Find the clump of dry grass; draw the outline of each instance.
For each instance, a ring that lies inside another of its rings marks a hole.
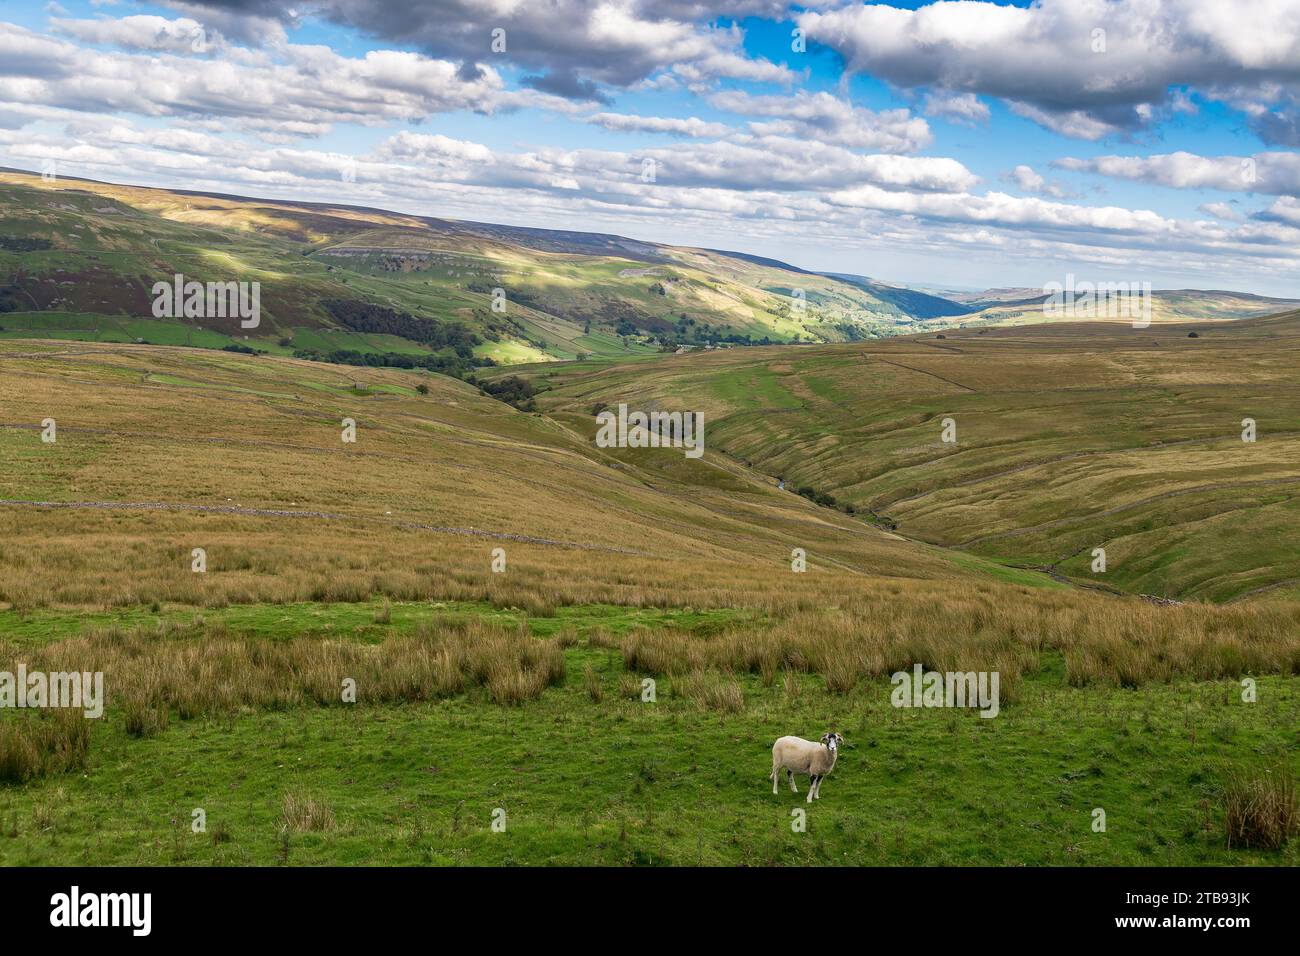
[[[745,626],[709,636],[669,630],[633,629],[620,642],[627,670],[676,676],[696,674],[711,670],[759,674],[766,685],[771,686],[782,671],[820,674],[831,692],[850,693],[863,681],[910,669],[917,662],[935,670],[998,671],[1002,679],[1002,700],[1013,700],[1020,672],[1037,666],[1038,644],[1025,640],[1013,630],[1010,634],[987,627],[974,634],[963,634],[948,622],[932,620],[933,612],[922,609],[901,612],[885,620],[853,608],[800,613],[766,627]]]
[[[1227,847],[1279,849],[1300,829],[1300,809],[1294,776],[1288,767],[1282,766],[1274,770],[1237,771],[1230,776],[1223,792]]]
[[[672,685],[674,694],[693,701],[703,709],[717,711],[723,713],[739,713],[744,710],[745,704],[743,690],[734,679],[724,675],[709,673],[692,673],[675,678]]]
[[[219,624],[166,625],[132,630],[98,629],[22,653],[29,671],[103,671],[108,705],[119,710],[127,734],[145,738],[166,730],[173,715],[186,719],[256,710],[282,710],[302,705],[344,705],[344,681],[355,681],[358,703],[433,700],[483,688],[494,703],[516,705],[535,698],[565,679],[563,642],[577,640],[572,634],[548,641],[533,637],[526,625],[512,628],[471,619],[422,625],[414,633],[394,636],[376,646],[306,637],[280,641],[232,636]],[[89,744],[89,726],[80,711],[43,711],[27,717],[0,720],[0,782],[16,782],[84,766]],[[0,665],[5,671],[17,669],[16,651],[15,659]]]
[[[59,818],[58,811],[66,802],[66,791],[61,787],[57,787],[51,792],[38,799],[32,806],[31,815],[31,821],[33,829],[39,832],[55,830]]]
[[[591,664],[587,664],[584,670],[584,680],[587,693],[591,701],[598,703],[604,699],[604,689],[599,674]]]
[[[323,832],[335,829],[335,817],[333,808],[327,798],[301,790],[292,790],[284,793],[282,809],[283,824],[288,830],[296,832]]]
[[[170,721],[170,711],[166,701],[159,699],[149,699],[142,697],[133,697],[125,700],[123,704],[123,718],[125,730],[130,736],[143,738],[153,736],[167,729]],[[195,714],[186,716],[198,716]]]
[[[81,769],[85,766],[89,748],[90,732],[89,722],[81,711],[60,709],[34,711],[30,715],[0,718],[0,782],[22,783],[35,777]]]
[[[642,681],[637,675],[625,672],[620,675],[618,685],[620,697],[636,700],[640,700],[643,693]]]
[[[121,707],[128,732],[141,737],[165,729],[171,710],[183,719],[250,709],[281,710],[306,704],[342,705],[344,680],[355,680],[357,701],[368,703],[438,699],[481,687],[498,703],[516,703],[533,698],[564,679],[564,657],[558,641],[534,638],[525,626],[514,628],[472,620],[422,625],[414,633],[392,636],[377,646],[308,637],[279,641],[231,636],[221,625],[163,625],[135,630],[97,629],[26,653],[28,669],[102,671],[109,704]]]
[[[1015,701],[1023,674],[1037,670],[1044,650],[1062,654],[1071,684],[1107,683],[1124,686],[1183,678],[1210,680],[1250,674],[1300,672],[1300,625],[1291,607],[1156,607],[1140,601],[1067,594],[1031,594],[1023,601],[1005,588],[953,586],[928,598],[909,583],[890,601],[842,599],[837,607],[790,613],[764,625],[742,625],[712,635],[665,629],[632,628],[619,643],[628,670],[665,675],[682,675],[715,670],[758,674],[769,687],[782,671],[820,674],[831,692],[849,693],[863,680],[881,678],[921,663],[926,670],[999,672],[1001,701]]]

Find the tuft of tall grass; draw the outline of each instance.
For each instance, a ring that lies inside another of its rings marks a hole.
[[[593,702],[600,703],[604,698],[604,691],[599,674],[591,664],[587,664],[584,670],[584,680],[586,689],[588,696]]]
[[[301,790],[290,790],[283,795],[282,814],[284,825],[288,830],[296,832],[323,832],[335,829],[335,817],[333,808],[327,798]]]
[[[344,681],[355,680],[358,703],[431,700],[459,694],[481,686],[495,703],[519,704],[564,681],[565,667],[561,641],[534,638],[526,627],[509,627],[474,620],[428,623],[409,634],[394,635],[377,646],[307,637],[279,641],[231,636],[220,624],[160,625],[130,630],[117,628],[91,629],[81,635],[23,652],[29,670],[104,672],[109,708],[119,708],[127,733],[142,738],[165,730],[173,713],[183,719],[237,713],[245,709],[282,710],[302,705],[342,705]],[[54,714],[38,720],[0,720],[0,779],[22,780],[40,772],[39,766],[68,764],[89,735],[79,711],[75,720]]]
[[[619,696],[627,699],[638,700],[642,697],[643,690],[641,680],[634,674],[625,672],[619,675],[618,690]]]
[[[150,737],[167,730],[170,720],[170,711],[166,701],[157,698],[131,697],[123,702],[123,715],[124,727],[128,735],[139,738]],[[186,716],[198,716],[198,712],[191,707],[181,707]],[[193,695],[187,694],[184,699],[185,704],[193,704]]]
[[[744,710],[745,704],[743,690],[734,679],[724,675],[709,673],[692,673],[675,678],[672,685],[674,693],[686,699],[693,700],[701,709],[717,711],[723,713],[739,713]]]
[[[1223,791],[1224,822],[1228,847],[1279,849],[1300,829],[1300,808],[1298,804],[1295,777],[1288,766],[1267,770],[1238,770],[1229,777]]]
[[[1300,630],[1289,608],[1156,607],[1139,601],[1053,596],[1051,602],[1011,602],[998,588],[966,589],[957,585],[941,600],[907,600],[889,604],[886,614],[879,603],[843,598],[837,607],[793,612],[765,624],[743,624],[715,634],[633,628],[618,642],[627,670],[673,677],[710,670],[754,673],[770,686],[781,671],[819,674],[831,692],[850,693],[861,681],[886,677],[920,662],[926,670],[999,672],[1001,701],[1014,703],[1024,674],[1036,671],[1045,650],[1062,654],[1071,684],[1107,683],[1125,687],[1183,677],[1210,680],[1256,673],[1300,673]]]
[[[36,777],[85,768],[89,748],[90,734],[89,722],[81,711],[55,709],[32,712],[29,716],[0,718],[0,783],[22,783]]]

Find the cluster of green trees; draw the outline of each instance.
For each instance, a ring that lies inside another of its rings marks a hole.
[[[474,367],[495,365],[494,361],[488,357],[477,358],[464,356],[458,353],[419,355],[385,352],[361,352],[354,350],[342,349],[325,352],[308,349],[298,349],[293,353],[296,358],[347,365],[409,369],[421,368],[458,378],[468,379]]]
[[[42,238],[22,236],[10,236],[0,235],[0,250],[20,252],[43,251],[51,249],[54,245],[50,240]]]
[[[34,307],[30,297],[21,298],[24,294],[20,287],[16,285],[0,286],[0,313],[29,310]]]
[[[797,494],[817,504],[825,507],[836,508],[851,516],[857,511],[852,503],[839,503],[833,495],[825,492],[820,492],[808,486],[803,486],[796,489]]]
[[[535,411],[534,397],[536,390],[532,383],[518,376],[513,375],[489,382],[479,382],[471,377],[468,381],[477,385],[483,393],[524,411]]]
[[[483,340],[470,329],[458,323],[445,323],[414,316],[409,313],[358,300],[329,299],[321,301],[323,305],[336,320],[351,330],[365,333],[390,334],[439,349],[450,349],[463,359],[472,358],[472,348]]]

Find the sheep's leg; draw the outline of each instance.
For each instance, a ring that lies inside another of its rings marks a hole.
[[[806,799],[806,803],[812,803],[815,797],[815,793],[817,788],[819,778],[815,775],[811,775],[810,780],[810,785]]]
[[[779,777],[779,772],[780,768],[779,765],[774,765],[770,775],[773,785],[773,794],[778,795]]]
[[[798,793],[794,778],[794,775],[792,770],[787,769],[788,781],[791,792]]]
[[[819,800],[820,798],[820,788],[821,784],[824,779],[824,775],[818,778],[817,784],[814,795],[814,799]]]

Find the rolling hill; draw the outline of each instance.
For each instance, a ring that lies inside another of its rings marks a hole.
[[[1201,290],[1151,290],[1150,323],[1211,322],[1268,316],[1300,307],[1300,301],[1229,291]],[[1034,324],[1044,322],[1079,321],[1077,317],[1047,308],[1043,291],[1031,289],[993,289],[979,294],[954,295],[968,311],[961,323],[967,327]],[[1106,306],[1099,306],[1099,314]]]
[[[351,364],[416,364],[460,375],[476,365],[589,358],[609,361],[683,347],[794,342],[827,343],[872,340],[923,329],[1037,322],[1045,318],[1033,290],[1000,290],[948,298],[858,275],[811,272],[770,259],[739,253],[669,246],[603,234],[506,226],[417,216],[355,206],[263,200],[63,179],[49,182],[20,171],[3,171],[0,185],[0,338],[36,337],[253,349],[271,354],[324,358]],[[152,316],[152,286],[177,274],[202,282],[257,281],[261,288],[262,323],[251,334],[231,318],[159,319]],[[1297,304],[1230,292],[1156,292],[1154,321],[1209,320],[1258,315]],[[376,320],[350,325],[339,316],[360,314],[366,307],[388,310]],[[429,322],[449,327],[431,335]]]
[[[7,335],[48,333],[67,338],[206,345],[244,341],[244,334],[231,320],[158,324],[151,314],[151,286],[179,272],[196,281],[259,281],[265,322],[250,338],[257,348],[280,355],[305,350],[418,351],[421,343],[374,339],[340,326],[322,302],[352,299],[426,319],[463,325],[481,338],[474,354],[502,362],[636,354],[678,344],[851,340],[886,334],[910,312],[868,288],[776,263],[707,250],[669,247],[601,234],[522,228],[412,216],[365,208],[257,200],[67,180],[46,183],[34,175],[0,172],[0,303]],[[494,289],[504,292],[494,309]]]
[[[1300,345],[1300,311],[1280,316],[1227,323],[1157,325],[1142,331],[1119,324],[1038,325],[1021,328],[975,329],[830,347],[734,350],[591,370],[578,366],[532,367],[525,372],[544,390],[536,401],[550,416],[582,428],[594,403],[701,410],[711,423],[711,449],[872,520],[907,537],[1023,568],[1036,568],[1085,586],[1185,600],[1229,601],[1253,594],[1300,594],[1300,560],[1287,544],[1300,530],[1300,387],[1293,372]],[[1257,441],[1242,441],[1244,418],[1257,422]],[[1105,573],[1091,571],[1097,547],[1108,553]],[[943,422],[954,422],[956,442],[943,442]]]
[[[446,375],[176,347],[58,340],[0,341],[0,669],[105,672],[105,719],[0,713],[1,864],[976,864],[1296,864],[1297,841],[1278,849],[1224,845],[1227,780],[1293,766],[1299,606],[1282,586],[1237,604],[1169,606],[1096,591],[1068,561],[1052,571],[1014,567],[1101,539],[1112,549],[1112,586],[1146,586],[1142,567],[1164,566],[1169,587],[1222,595],[1280,580],[1289,568],[1293,443],[1295,317],[1222,327],[1198,340],[1102,341],[1061,326],[881,343],[719,350],[622,362],[533,365],[546,412],[524,413]],[[699,460],[672,449],[600,448],[592,440],[594,405],[615,398],[705,411],[706,450]],[[789,826],[804,797],[768,787],[771,740],[792,728],[838,727],[849,743],[803,834]],[[901,709],[891,702],[891,673],[917,664],[1000,674],[997,720],[961,708]],[[1234,456],[1221,416],[1260,402],[1261,441]],[[967,539],[1056,521],[1061,530],[980,546]],[[958,446],[940,448],[937,415],[957,417]],[[1240,703],[1242,675],[1259,684],[1259,703]],[[1103,840],[1089,826],[1098,805],[1113,823]],[[191,832],[191,808],[204,808],[208,832]],[[508,814],[508,834],[489,829],[499,807]]]

